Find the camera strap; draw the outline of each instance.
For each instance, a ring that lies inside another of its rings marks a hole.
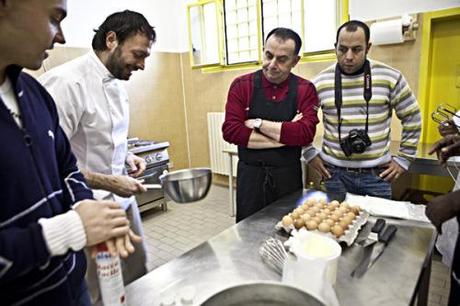
[[[341,142],[341,127],[342,123],[341,112],[341,107],[343,102],[342,97],[342,81],[341,70],[339,64],[336,64],[335,73],[335,104],[337,109],[338,119],[338,124],[339,142]],[[369,104],[369,102],[372,97],[372,82],[370,64],[368,60],[365,60],[363,68],[364,68],[364,85],[363,83],[364,89],[363,96],[366,102],[366,123],[365,128],[366,134],[368,131]]]

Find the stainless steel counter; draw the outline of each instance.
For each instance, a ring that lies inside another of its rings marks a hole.
[[[281,277],[263,263],[258,253],[259,246],[270,235],[284,240],[288,237],[274,230],[275,224],[286,214],[294,208],[303,192],[299,191],[276,202],[256,214],[233,226],[181,256],[156,269],[129,285],[126,289],[129,305],[137,306],[148,305],[158,305],[171,298],[176,299],[176,305],[180,305],[180,299],[190,289],[196,290],[194,305],[198,304],[216,292],[229,286],[252,281],[280,281]],[[434,227],[421,223],[390,220],[399,227],[396,235],[381,257],[369,271],[360,279],[351,278],[350,274],[360,258],[360,246],[345,248],[339,260],[336,288],[337,295],[342,306],[377,305],[407,305],[413,302],[418,284],[428,285],[419,281],[422,275],[429,277],[431,253],[435,237]],[[369,230],[371,224],[368,223],[364,231]]]

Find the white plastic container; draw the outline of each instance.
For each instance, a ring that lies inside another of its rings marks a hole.
[[[342,249],[338,243],[332,239],[323,235],[300,230],[295,236],[290,238],[290,251],[296,255],[298,264],[299,267],[304,266],[306,270],[313,266],[317,268],[325,266],[325,278],[331,285],[335,284],[337,276],[337,270],[338,260],[341,254]]]
[[[104,306],[127,306],[120,260],[118,256],[112,256],[108,251],[106,244],[104,243],[98,245],[96,259],[98,280],[103,303]]]

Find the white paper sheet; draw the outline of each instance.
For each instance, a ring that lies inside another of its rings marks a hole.
[[[430,223],[429,219],[425,216],[425,205],[416,205],[409,202],[397,201],[380,198],[376,197],[355,195],[348,192],[345,200],[351,205],[357,205],[364,209],[374,216],[390,217],[411,220],[420,221]]]

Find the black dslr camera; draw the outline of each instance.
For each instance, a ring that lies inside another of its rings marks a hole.
[[[341,140],[340,145],[345,155],[348,156],[352,155],[354,153],[363,153],[372,143],[370,139],[365,130],[352,129],[347,137]]]

